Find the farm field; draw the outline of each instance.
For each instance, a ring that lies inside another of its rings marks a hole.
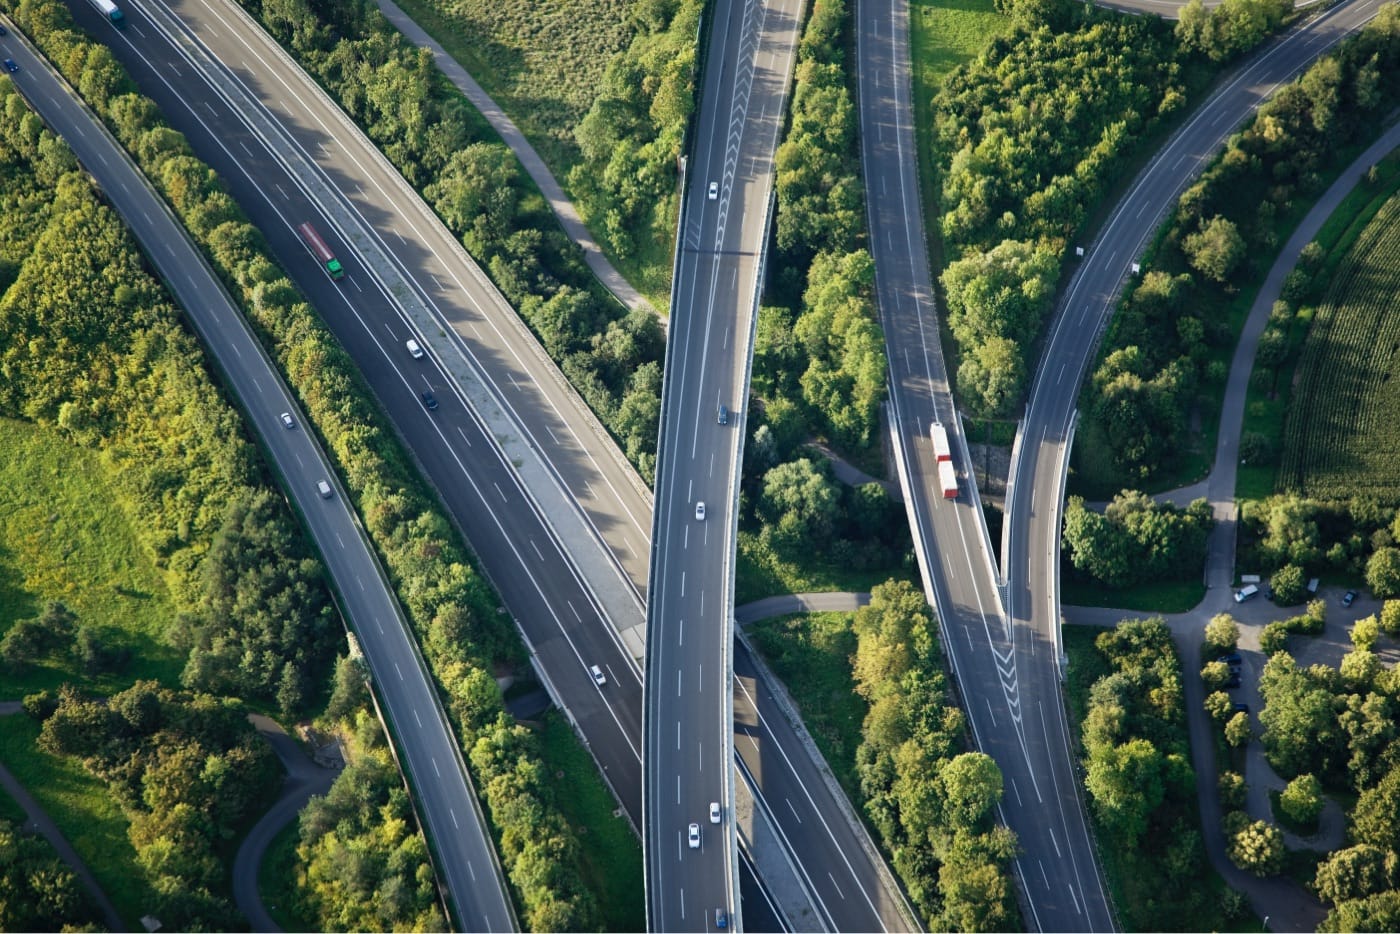
[[[627,22],[633,0],[401,0],[400,5],[428,30],[457,59],[512,118],[562,182],[580,156],[572,133],[589,109],[610,59],[624,48],[633,33]]]
[[[1284,427],[1279,482],[1281,489],[1321,499],[1368,495],[1388,502],[1400,497],[1400,427],[1394,415],[1400,408],[1400,380],[1395,379],[1400,357],[1400,194],[1392,195],[1342,257],[1303,347],[1293,389],[1293,403]]]

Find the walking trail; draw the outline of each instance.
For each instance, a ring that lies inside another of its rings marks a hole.
[[[0,785],[19,805],[26,813],[28,820],[23,829],[39,833],[51,844],[59,856],[71,869],[97,905],[109,930],[116,932],[126,930],[124,923],[110,900],[99,886],[91,871],[60,831],[55,823],[15,777],[0,764]],[[18,701],[0,702],[0,716],[19,715],[22,709]]]
[[[514,123],[471,75],[435,40],[391,0],[378,0],[378,6],[389,21],[413,43],[430,51],[439,68],[482,114],[515,155],[542,193],[568,236],[583,250],[587,264],[607,289],[627,308],[652,310],[650,304],[612,265],[586,227],[574,206],[537,152]]]

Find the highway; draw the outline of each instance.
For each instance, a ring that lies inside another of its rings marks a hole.
[[[939,613],[945,643],[978,746],[996,759],[1007,783],[1000,816],[1018,834],[1023,852],[1014,865],[1031,927],[1042,930],[1105,930],[1115,925],[1095,861],[1073,761],[1073,746],[1060,695],[1058,572],[1060,512],[1077,393],[1098,341],[1114,303],[1136,257],[1180,192],[1263,98],[1345,34],[1372,16],[1379,2],[1361,3],[1325,15],[1243,67],[1168,144],[1133,186],[1082,263],[1055,320],[1014,451],[1006,524],[1003,593],[970,474],[966,444],[958,427],[941,352],[921,219],[909,97],[907,9],[891,0],[861,0],[857,31],[864,159],[879,301],[890,361],[892,410],[905,498],[929,597]],[[960,496],[944,502],[937,488],[928,426],[936,419],[949,427],[960,475]]]
[[[435,845],[437,866],[465,928],[501,932],[517,928],[511,901],[454,738],[398,603],[328,460],[271,361],[181,225],[90,112],[67,94],[67,89],[27,47],[9,35],[0,45],[22,68],[12,79],[52,129],[64,137],[135,235],[196,328],[276,468],[319,550],[342,607],[355,629],[392,728],[401,759],[413,783],[418,810]],[[285,427],[280,416],[291,412],[295,427]],[[317,492],[320,481],[329,483],[329,496]]]
[[[109,42],[132,76],[221,177],[354,361],[466,538],[532,648],[536,668],[575,721],[634,825],[642,824],[641,681],[627,633],[641,630],[648,536],[633,537],[631,516],[651,510],[646,489],[615,470],[621,456],[593,419],[568,407],[579,402],[520,325],[496,293],[474,280],[464,254],[364,140],[258,30],[230,27],[224,7],[191,0],[174,5],[180,19],[171,26],[168,8],[152,2],[130,12],[127,32],[114,35],[85,2],[71,5],[77,20]],[[812,880],[836,880],[819,893],[834,903],[865,903],[863,880],[879,877],[878,858],[852,844],[846,853],[812,842],[835,803],[809,756],[780,717],[753,735],[778,765],[754,768],[769,783],[790,772],[793,778],[778,787],[789,805],[768,809],[798,847],[793,856]],[[548,460],[549,475],[587,508],[586,519],[608,545],[604,564],[555,532],[564,508],[547,507],[525,474],[535,456]],[[456,387],[466,355],[480,366],[502,404],[490,406],[527,419],[522,428],[507,431],[473,413]],[[319,271],[292,229],[311,218],[347,266],[347,280],[336,286]],[[390,301],[400,277],[414,293],[427,296],[440,323],[425,327]],[[218,68],[222,92],[217,94],[190,60],[202,57],[205,43],[230,68]],[[621,618],[621,639],[606,622],[597,591],[614,580],[607,611]],[[351,245],[392,246],[388,261],[365,259]],[[324,215],[303,188],[330,190],[330,215]],[[776,930],[779,922],[747,900],[759,929]],[[410,336],[429,348],[426,359],[414,362],[403,348]],[[417,401],[422,390],[435,392],[441,407],[428,414]],[[587,674],[593,663],[607,673],[601,689]],[[877,929],[878,918],[846,924],[846,929]],[[634,586],[618,600],[619,578]]]
[[[734,885],[736,835],[731,820],[712,826],[707,817],[710,801],[727,808],[733,797],[733,566],[737,524],[738,470],[742,451],[751,355],[776,149],[802,8],[800,0],[718,0],[713,7],[674,273],[660,428],[647,621],[644,840],[648,928],[655,931],[713,930],[722,911],[740,928]],[[700,826],[699,845],[687,835],[691,824]],[[731,412],[721,425],[720,405]]]
[[[890,367],[891,407],[905,501],[930,602],[937,609],[943,642],[961,690],[961,702],[979,749],[995,758],[1005,781],[1000,817],[1017,835],[1023,850],[1014,867],[1029,913],[1023,922],[1037,930],[1103,931],[1115,925],[1099,875],[1071,756],[1072,745],[1058,689],[1056,657],[1049,637],[1007,623],[998,588],[999,582],[943,360],[923,229],[910,98],[907,6],[894,0],[862,0],[858,9],[857,44],[864,166],[878,299]],[[959,498],[942,498],[929,428],[936,420],[948,429],[959,474]]]

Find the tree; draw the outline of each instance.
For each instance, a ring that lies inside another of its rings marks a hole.
[[[1206,276],[1218,282],[1225,284],[1246,253],[1246,245],[1235,224],[1227,218],[1218,215],[1202,226],[1198,232],[1188,235],[1183,242],[1183,248],[1193,267]]]
[[[1003,789],[1001,773],[994,760],[982,753],[962,753],[945,762],[939,771],[947,799],[945,805],[947,815],[957,828],[973,830],[983,824],[1001,798]]]
[[[1118,746],[1106,747],[1090,755],[1085,782],[1100,816],[1113,831],[1123,848],[1132,849],[1146,830],[1149,816],[1162,802],[1166,789],[1163,777],[1165,763],[1161,754],[1148,740],[1137,738]]]
[[[1400,548],[1392,547],[1384,547],[1376,550],[1367,562],[1366,577],[1368,586],[1378,598],[1400,597]]]
[[[810,459],[805,457],[775,467],[764,476],[759,512],[767,524],[775,530],[783,547],[802,547],[819,546],[830,540],[837,521],[839,509],[839,491],[834,480],[830,477],[824,459],[819,467]]]
[[[1054,254],[1027,241],[1004,240],[988,252],[974,252],[949,264],[940,278],[945,289],[951,330],[960,343],[969,348],[976,347],[994,337],[1008,338],[1022,345],[1033,341],[1054,293],[1059,267]]]
[[[1318,895],[1322,900],[1336,903],[1368,896],[1391,887],[1395,881],[1395,857],[1382,849],[1366,844],[1359,845],[1335,851],[1317,866],[1315,882]]]
[[[1271,578],[1275,601],[1279,606],[1292,606],[1303,602],[1307,596],[1305,571],[1296,564],[1288,564],[1276,571]]]
[[[1252,733],[1248,713],[1237,712],[1226,722],[1224,731],[1226,742],[1233,748],[1239,748],[1245,746],[1250,740]]]
[[[1380,628],[1388,634],[1393,635],[1400,635],[1400,599],[1389,599],[1383,604],[1379,620]]]
[[[1235,619],[1228,613],[1221,613],[1212,617],[1203,630],[1207,653],[1211,655],[1219,656],[1233,651],[1237,648],[1239,636],[1239,626]]]
[[[1265,625],[1260,635],[1260,642],[1261,650],[1267,655],[1272,655],[1285,649],[1289,632],[1287,627],[1282,621],[1274,621]]]
[[[1400,890],[1389,890],[1358,899],[1341,902],[1328,915],[1320,927],[1319,931],[1339,931],[1343,932],[1366,931],[1400,931]]]
[[[1245,807],[1247,790],[1243,777],[1239,773],[1227,770],[1220,773],[1217,784],[1222,810],[1226,812],[1236,811]]]
[[[1217,690],[1205,696],[1203,703],[1204,709],[1211,718],[1217,722],[1223,724],[1231,718],[1233,705],[1229,695],[1224,690]]]
[[[1229,669],[1225,662],[1216,660],[1207,663],[1201,668],[1200,676],[1208,692],[1215,692],[1224,690],[1230,674]]]
[[[1372,650],[1376,641],[1379,637],[1381,627],[1375,614],[1356,621],[1350,634],[1351,642],[1355,648],[1366,651]]]
[[[1285,848],[1282,833],[1278,828],[1263,821],[1255,821],[1232,835],[1227,844],[1227,852],[1232,862],[1238,867],[1261,877],[1277,874],[1282,868]]]
[[[1394,768],[1374,787],[1363,790],[1352,813],[1352,836],[1359,843],[1369,844],[1384,850],[1400,851],[1400,768]]]
[[[1264,726],[1263,742],[1269,761],[1280,774],[1286,777],[1311,772],[1334,776],[1341,763],[1342,739],[1330,691],[1326,685],[1318,683],[1309,672],[1301,670],[1289,655],[1280,652],[1271,657],[1260,678],[1260,690],[1266,703],[1258,718]]]
[[[1284,814],[1295,823],[1304,826],[1311,826],[1315,824],[1321,812],[1324,803],[1321,786],[1316,777],[1308,772],[1291,780],[1279,795],[1279,804]]]
[[[972,410],[985,417],[995,418],[1009,415],[1021,398],[1026,377],[1025,362],[1016,341],[1005,337],[994,336],[979,345],[974,346],[964,358],[957,371],[959,395]]]

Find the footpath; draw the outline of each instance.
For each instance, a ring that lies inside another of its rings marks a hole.
[[[510,118],[458,61],[391,0],[378,0],[379,9],[393,25],[413,43],[430,51],[438,67],[484,117],[515,155],[543,195],[566,233],[583,251],[588,266],[613,296],[627,308],[653,310],[648,302],[612,265],[586,227],[576,209],[537,152]]]

